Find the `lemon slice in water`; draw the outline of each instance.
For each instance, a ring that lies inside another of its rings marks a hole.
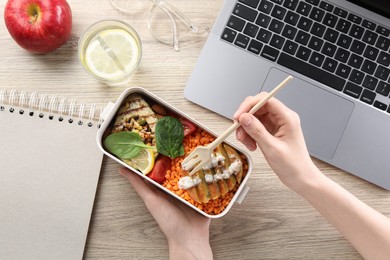
[[[142,149],[139,154],[139,155],[131,159],[130,158],[132,166],[140,170],[143,174],[147,174],[153,169],[155,160],[153,150],[149,149]]]
[[[86,67],[94,74],[97,76],[107,80],[119,80],[132,72],[135,67],[136,67],[139,60],[140,52],[140,46],[130,33],[122,29],[108,29],[100,32],[90,41],[86,49],[85,60]]]

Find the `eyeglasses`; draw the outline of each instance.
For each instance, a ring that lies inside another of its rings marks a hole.
[[[179,52],[179,32],[182,27],[187,31],[191,33],[199,33],[200,31],[197,25],[195,24],[176,7],[166,0],[138,0],[136,5],[131,5],[128,0],[109,0],[113,7],[123,13],[133,16],[137,13],[143,13],[143,16],[147,15],[147,26],[153,38],[162,43],[172,45],[175,50]],[[177,21],[181,21],[180,25]]]

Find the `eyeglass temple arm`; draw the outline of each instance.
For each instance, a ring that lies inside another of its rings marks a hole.
[[[150,13],[150,15],[152,15],[153,9],[157,7],[159,8],[170,18],[172,26],[173,34],[173,46],[176,51],[179,51],[179,44],[177,36],[177,27],[174,19],[171,14],[171,10],[170,12],[164,5],[160,5],[159,3],[156,3],[152,9]],[[166,43],[162,41],[155,35],[153,30],[151,30],[151,26],[150,17],[149,19],[148,26],[150,32],[155,39],[161,42]]]
[[[197,32],[198,30],[198,26],[196,25],[187,17],[177,8],[165,0],[159,0],[157,4],[160,6],[165,6],[167,10],[173,14],[181,21],[193,32]]]

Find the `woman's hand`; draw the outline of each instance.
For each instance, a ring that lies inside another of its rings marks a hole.
[[[119,172],[128,179],[131,184],[139,195],[167,238],[169,246],[170,259],[212,259],[212,253],[209,242],[209,233],[210,219],[205,217],[174,198],[170,196],[144,180],[136,174],[125,168],[121,168]]]
[[[241,127],[237,130],[236,135],[237,139],[243,143],[249,150],[254,151],[259,146],[266,159],[271,167],[284,184],[294,189],[299,187],[300,182],[312,176],[308,176],[316,172],[316,168],[313,163],[308,153],[301,128],[299,116],[293,111],[288,108],[277,99],[272,98],[253,115],[246,113],[260,100],[265,97],[266,93],[262,93],[247,98],[239,107],[233,118],[241,123]]]
[[[259,146],[268,162],[281,181],[294,190],[303,197],[315,208],[335,227],[348,239],[365,259],[389,259],[390,253],[390,219],[376,211],[364,203],[320,172],[311,159],[306,147],[298,115],[273,97],[257,112],[253,115],[247,113],[265,94],[261,93],[253,97],[248,97],[240,106],[236,113],[234,118],[240,122],[241,126],[236,133],[237,139],[253,151]]]

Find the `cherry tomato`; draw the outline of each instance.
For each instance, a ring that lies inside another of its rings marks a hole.
[[[171,159],[168,157],[161,154],[160,154],[156,160],[154,166],[152,170],[147,176],[149,177],[160,184],[164,182],[166,178],[165,177],[167,169],[168,171],[171,167]]]
[[[181,122],[183,126],[184,130],[184,136],[188,136],[187,135],[191,134],[196,131],[196,125],[188,120],[184,118],[179,118],[179,119]]]

